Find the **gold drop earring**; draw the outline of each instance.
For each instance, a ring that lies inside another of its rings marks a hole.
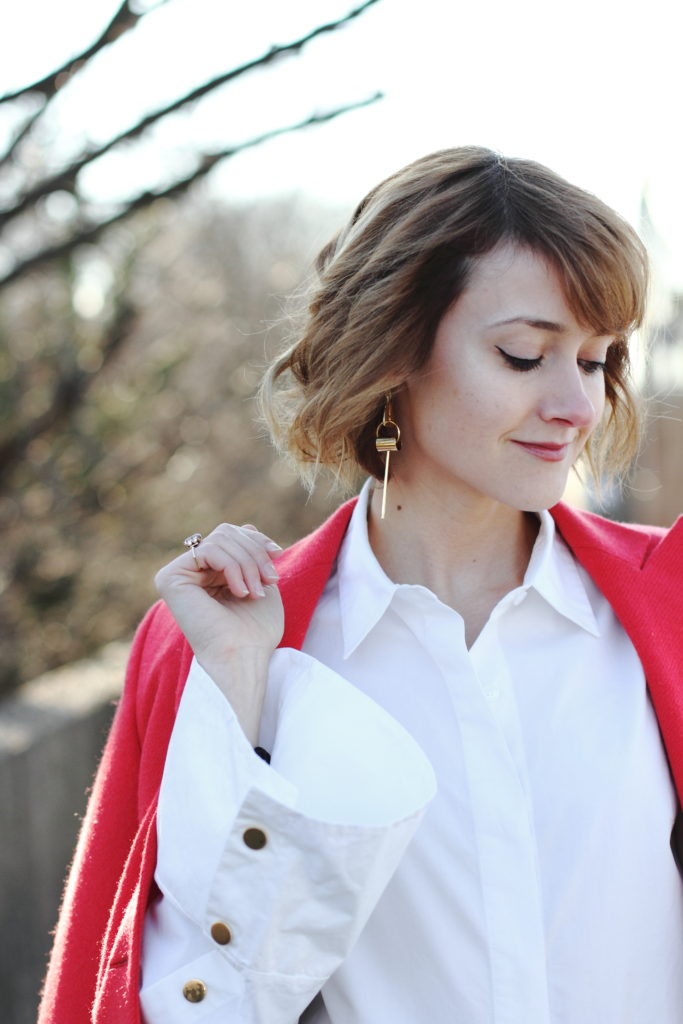
[[[400,439],[400,429],[392,417],[392,405],[391,394],[387,394],[385,402],[383,417],[376,430],[376,439],[375,443],[377,452],[385,454],[385,466],[381,512],[381,519],[385,519],[386,502],[388,486],[390,459],[391,453],[400,450],[401,446]]]

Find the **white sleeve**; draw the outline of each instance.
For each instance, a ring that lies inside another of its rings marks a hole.
[[[271,766],[253,752],[224,696],[195,660],[192,664],[169,746],[159,802],[157,883],[163,897],[147,910],[143,948],[141,1004],[145,1024],[199,1022],[206,1024],[293,1024],[349,951],[395,869],[436,789],[433,771],[423,752],[402,726],[372,700],[308,654],[282,648],[272,658],[259,743],[271,752]]]

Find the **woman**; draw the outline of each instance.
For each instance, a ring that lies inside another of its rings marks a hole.
[[[345,485],[369,474],[360,496],[285,554],[255,527],[220,526],[163,569],[156,578],[161,597],[136,636],[123,698],[100,769],[68,886],[43,1002],[42,1022],[292,1022],[462,1022],[674,1024],[683,1008],[683,893],[670,842],[683,782],[681,587],[683,532],[620,526],[559,504],[570,469],[579,462],[595,475],[623,470],[636,448],[637,416],[628,377],[628,336],[643,318],[647,260],[634,231],[602,203],[536,164],[465,147],[420,159],[377,187],[318,259],[318,279],[301,336],[267,373],[261,399],[276,439],[307,471],[329,466]]]

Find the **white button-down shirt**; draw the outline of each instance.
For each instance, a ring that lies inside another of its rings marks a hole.
[[[683,1010],[683,890],[668,843],[677,805],[639,659],[608,605],[557,535],[546,512],[523,584],[500,601],[470,651],[466,648],[462,618],[422,586],[392,584],[374,558],[366,536],[367,489],[354,513],[335,572],[326,586],[301,653],[280,651],[273,660],[260,743],[274,752],[271,768],[251,753],[223,696],[197,666],[192,669],[171,741],[161,793],[157,879],[164,897],[147,913],[141,998],[146,1024],[201,1020],[202,1024],[293,1024],[318,989],[323,991],[307,1018],[319,1024],[433,1024],[679,1024]],[[249,850],[241,838],[249,826],[261,828],[269,838],[263,850]],[[188,1003],[182,988],[190,978],[204,982],[202,1005]],[[210,933],[217,920],[229,926],[232,941],[221,946]],[[434,789],[424,752],[436,776],[439,791],[420,820]]]

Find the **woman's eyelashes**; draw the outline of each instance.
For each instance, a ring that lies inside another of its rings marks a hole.
[[[543,359],[543,355],[532,359],[517,357],[507,352],[499,346],[495,346],[505,361],[511,368],[520,372],[528,372],[541,366]]]
[[[601,371],[604,372],[607,363],[593,360],[578,359],[578,364],[586,374],[593,374]]]
[[[543,361],[544,356],[539,356],[535,358],[524,358],[513,355],[507,352],[499,346],[495,346],[508,366],[519,372],[528,372],[536,369],[540,367]],[[605,370],[605,363],[596,360],[578,359],[578,364],[585,374],[590,375]]]

